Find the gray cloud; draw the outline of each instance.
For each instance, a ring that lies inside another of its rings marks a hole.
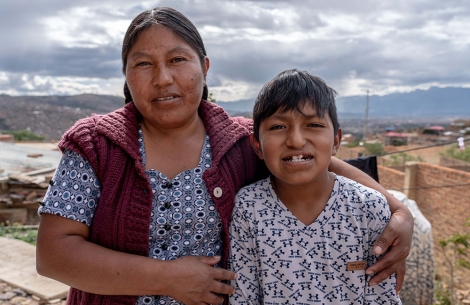
[[[123,35],[132,18],[142,11],[156,5],[172,6],[187,15],[201,31],[211,62],[208,83],[226,97],[243,84],[247,87],[239,90],[240,98],[250,98],[262,84],[284,69],[297,68],[308,70],[322,77],[343,95],[357,94],[368,89],[380,94],[433,86],[470,86],[470,73],[463,68],[470,65],[470,38],[467,33],[470,23],[470,4],[467,0],[381,1],[306,1],[302,0],[284,1],[210,1],[182,0],[147,2],[77,0],[73,2],[59,0],[37,1],[28,0],[20,1],[7,0],[2,2],[0,10],[0,34],[4,41],[0,50],[0,93],[11,92],[18,94],[53,94],[67,76],[68,86],[63,85],[62,94],[91,91],[115,93],[122,77],[120,51]],[[39,76],[42,81],[33,81]]]

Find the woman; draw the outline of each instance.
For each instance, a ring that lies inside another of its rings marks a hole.
[[[223,301],[221,295],[233,293],[234,289],[221,281],[235,279],[235,274],[217,266],[226,267],[229,223],[235,192],[241,187],[255,180],[261,166],[249,144],[252,121],[242,118],[231,118],[219,107],[206,101],[207,93],[205,78],[210,65],[202,40],[193,24],[182,14],[170,8],[157,8],[142,13],[133,20],[126,33],[122,48],[123,71],[126,78],[125,88],[126,106],[110,114],[82,119],[65,134],[59,145],[64,154],[41,208],[41,220],[37,243],[37,270],[41,274],[72,286],[67,300],[68,304],[169,304],[177,301],[187,304],[217,304]],[[413,221],[408,210],[389,194],[390,206],[394,216],[379,246],[385,250],[390,243],[396,244],[391,251],[369,271],[379,272],[374,278],[376,283],[402,267],[410,246]],[[387,193],[364,173],[336,159],[329,169]]]

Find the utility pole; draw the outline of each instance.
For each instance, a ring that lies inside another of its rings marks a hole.
[[[366,140],[368,132],[368,121],[369,103],[369,90],[367,90],[366,103],[365,116],[364,133],[363,139]]]

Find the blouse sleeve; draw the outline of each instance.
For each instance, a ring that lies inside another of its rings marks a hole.
[[[99,182],[90,164],[79,154],[70,150],[66,150],[54,174],[44,198],[43,203],[38,210],[39,215],[44,213],[57,215],[78,221],[90,226],[93,220],[94,215],[99,199],[101,191]]]

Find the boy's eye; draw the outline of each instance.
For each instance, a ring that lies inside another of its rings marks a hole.
[[[319,128],[325,127],[321,124],[319,123],[311,123],[307,125],[310,127]]]
[[[284,128],[284,126],[278,125],[274,125],[270,127],[269,130],[273,130],[282,129]]]

